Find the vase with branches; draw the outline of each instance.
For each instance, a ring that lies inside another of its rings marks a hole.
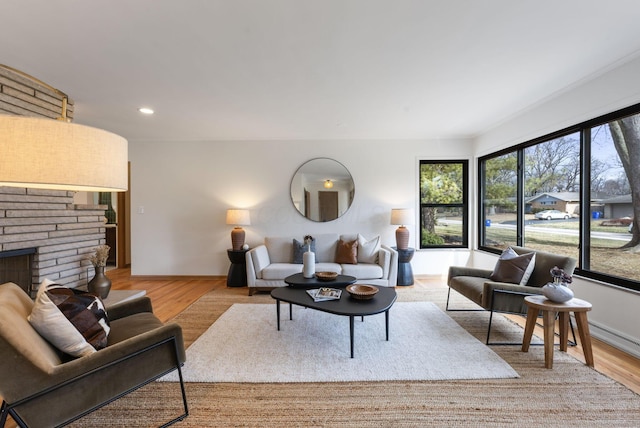
[[[105,271],[110,249],[109,245],[99,245],[88,258],[94,267],[95,275],[87,284],[87,288],[89,292],[98,296],[103,299],[107,298],[112,284],[112,281],[106,276]]]
[[[566,302],[574,297],[574,293],[567,285],[572,282],[572,276],[568,274],[562,269],[555,265],[550,271],[551,277],[553,278],[553,282],[549,283],[542,287],[542,292],[545,297],[553,302],[562,303]]]

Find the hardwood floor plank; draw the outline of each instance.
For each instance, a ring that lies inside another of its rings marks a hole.
[[[156,316],[164,322],[172,319],[205,294],[211,291],[219,292],[226,296],[237,296],[238,301],[265,301],[259,295],[248,297],[246,287],[230,288],[226,287],[226,279],[160,279],[156,280],[131,278],[130,268],[108,270],[108,275],[112,282],[112,289],[123,290],[145,290],[152,302]],[[640,395],[640,359],[634,357],[597,339],[592,339],[596,370],[619,382]],[[447,287],[440,278],[423,278],[417,277],[413,286],[402,289],[423,289],[435,287]],[[580,359],[584,358],[580,346],[569,348],[568,353]],[[524,327],[525,318],[517,316],[508,317]],[[541,327],[536,327],[534,333],[540,337],[543,335]],[[9,418],[5,427],[16,427],[15,423]]]
[[[247,295],[247,288],[227,288],[226,279],[158,280],[136,280],[131,278],[130,269],[116,269],[109,272],[109,277],[113,280],[113,289],[145,289],[152,302],[156,315],[165,322],[173,318],[206,293],[214,290],[227,294]],[[640,359],[628,354],[601,341],[592,338],[596,370],[623,384],[635,392],[640,394]],[[413,286],[404,288],[416,288],[447,287],[440,278],[421,278],[417,277]],[[584,360],[581,346],[569,347],[568,353],[579,359]],[[524,327],[525,318],[517,316],[508,316],[515,322]],[[534,333],[542,338],[543,333],[541,328],[537,327]]]

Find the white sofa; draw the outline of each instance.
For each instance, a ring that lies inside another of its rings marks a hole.
[[[397,280],[398,258],[397,251],[379,243],[379,236],[368,241],[366,246],[359,245],[358,264],[335,263],[337,249],[339,240],[350,241],[358,239],[360,243],[367,240],[360,235],[315,234],[316,272],[323,271],[330,271],[356,277],[359,283],[395,287]],[[293,237],[266,237],[264,243],[248,251],[246,255],[247,284],[249,288],[249,295],[253,295],[257,291],[269,291],[277,287],[282,287],[288,285],[283,281],[287,276],[302,272],[303,264],[293,263]],[[296,237],[300,242],[302,237]],[[375,247],[375,251],[370,251]]]

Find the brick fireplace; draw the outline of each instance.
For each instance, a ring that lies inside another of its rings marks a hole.
[[[35,290],[44,278],[72,287],[76,287],[86,285],[88,275],[92,275],[92,265],[85,259],[97,246],[105,243],[105,228],[104,217],[106,206],[100,205],[74,205],[73,200],[74,192],[4,187],[0,187],[0,254],[11,254],[30,253],[31,261],[31,289]],[[9,268],[0,264],[0,284],[4,275],[10,273]],[[19,284],[25,288],[30,285]]]
[[[32,278],[33,256],[36,251],[35,247],[22,250],[16,250],[0,252],[0,284],[7,282],[12,282],[22,287],[28,294],[32,295]]]

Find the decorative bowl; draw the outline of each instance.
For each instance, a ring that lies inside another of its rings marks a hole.
[[[330,272],[326,271],[328,272],[316,272],[316,276],[318,280],[324,281],[328,281],[335,280],[338,276],[337,272]]]
[[[365,300],[372,299],[379,290],[376,286],[359,284],[353,284],[346,287],[346,289],[350,294],[353,298],[358,299]]]

